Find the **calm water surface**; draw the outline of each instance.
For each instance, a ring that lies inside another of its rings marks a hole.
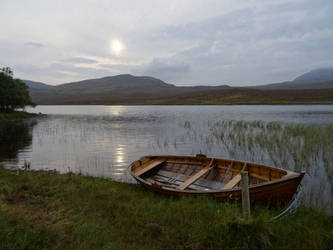
[[[211,124],[218,121],[240,120],[247,121],[259,120],[266,122],[276,121],[285,124],[333,124],[333,105],[315,105],[295,106],[291,105],[277,106],[253,106],[38,106],[27,111],[44,113],[48,116],[21,122],[0,122],[0,157],[7,168],[21,168],[26,164],[30,165],[31,169],[56,170],[64,173],[70,171],[87,175],[103,177],[125,182],[135,183],[127,171],[127,167],[130,163],[144,155],[163,154],[194,155],[200,151],[208,156],[231,158],[236,154],[231,155],[229,151],[210,142],[208,137],[211,132]],[[303,180],[306,187],[305,201],[308,205],[333,210],[332,187],[324,168],[314,166],[314,170]],[[252,161],[247,154],[237,153],[237,159]],[[266,164],[275,165],[268,158],[260,157],[257,161]],[[293,169],[292,164],[287,164],[282,168]]]

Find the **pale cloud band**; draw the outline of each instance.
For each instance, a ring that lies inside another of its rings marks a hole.
[[[177,85],[214,84],[247,85],[291,80],[296,76],[314,68],[333,67],[333,1],[329,0],[233,1],[210,0],[158,1],[149,0],[145,1],[80,1],[76,0],[66,1],[18,1],[2,0],[0,11],[0,65],[12,67],[17,77],[54,84],[118,74],[129,73],[139,75],[150,75]],[[118,40],[122,49],[117,53],[112,53],[111,41]]]
[[[44,47],[44,45],[40,43],[36,42],[26,42],[24,45],[29,47],[40,48]]]

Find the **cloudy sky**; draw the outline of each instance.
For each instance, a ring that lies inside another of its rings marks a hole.
[[[0,0],[0,67],[9,66],[14,70],[15,77],[43,82],[54,85],[78,80],[122,74],[149,75],[177,85],[209,85],[228,84],[234,86],[239,86],[278,82],[292,79],[299,75],[312,69],[333,66],[333,0],[327,0],[197,0],[123,0],[119,1],[105,0]]]

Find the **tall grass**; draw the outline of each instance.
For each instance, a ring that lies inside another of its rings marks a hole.
[[[248,224],[241,219],[241,209],[237,203],[222,203],[215,200],[206,198],[196,199],[174,199],[158,195],[146,190],[139,186],[114,182],[102,179],[70,174],[60,175],[55,173],[19,171],[19,174],[8,172],[0,167],[0,249],[185,249],[331,249],[333,245],[333,217],[317,210],[302,208],[295,214],[282,220],[272,222],[271,218],[279,211],[261,207],[253,207],[253,218]]]
[[[291,169],[298,171],[305,170],[309,172],[320,165],[324,166],[332,182],[333,176],[333,125],[297,124],[284,124],[276,122],[269,122],[267,123],[259,121],[248,122],[240,121],[221,121],[210,125],[210,131],[214,138],[216,143],[223,143],[230,153],[230,155],[238,156],[240,154],[245,154],[248,159],[255,160],[260,156],[262,160],[268,158],[277,167]]]
[[[333,125],[303,124],[286,124],[278,122],[248,121],[223,121],[214,122],[208,121],[206,126],[192,122],[186,120],[182,126],[185,129],[183,142],[196,144],[198,142],[205,151],[204,152],[223,155],[243,160],[261,162],[273,165],[277,167],[299,171],[303,170],[311,172],[320,165],[324,167],[331,181],[333,180]]]

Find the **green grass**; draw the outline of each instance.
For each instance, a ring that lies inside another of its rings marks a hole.
[[[16,111],[12,113],[0,113],[0,120],[18,119],[24,119],[34,117],[38,115],[39,114],[24,112],[26,111]]]
[[[209,198],[191,199],[174,199],[158,195],[146,190],[139,186],[115,182],[103,179],[70,174],[62,175],[50,172],[29,172],[21,171],[17,174],[0,168],[0,249],[161,249],[333,249],[333,217],[320,211],[307,208],[300,208],[297,213],[278,221],[270,222],[271,218],[278,213],[278,209],[272,209],[257,207],[253,209],[253,218],[248,224],[241,219],[241,210],[238,204],[224,203]]]

